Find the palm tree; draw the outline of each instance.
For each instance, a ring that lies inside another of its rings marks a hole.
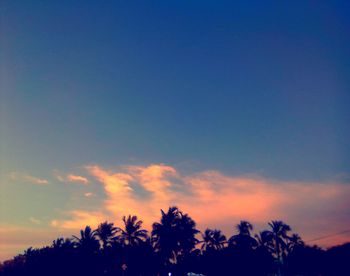
[[[99,242],[96,238],[97,235],[96,231],[93,231],[90,226],[86,226],[84,230],[80,230],[80,237],[75,236],[73,235],[74,240],[75,238],[75,243],[77,247],[86,252],[95,252],[99,250]]]
[[[137,219],[137,216],[133,216],[129,215],[126,219],[125,215],[123,218],[124,225],[124,229],[118,228],[116,229],[121,232],[119,237],[118,237],[120,241],[123,245],[133,246],[138,245],[146,241],[148,237],[147,230],[141,229],[142,224],[143,222],[142,221]]]
[[[177,207],[169,207],[167,214],[161,209],[161,218],[160,223],[157,222],[153,224],[151,236],[152,236],[152,242],[156,251],[161,253],[161,256],[165,262],[171,261],[175,262],[176,257],[176,253],[179,249],[179,245],[175,236],[176,230],[174,229],[176,225],[176,220],[179,215],[179,211]]]
[[[253,229],[253,225],[250,222],[246,221],[242,220],[244,221],[242,221],[237,225],[236,226],[237,229],[239,233],[239,235],[249,235],[250,237],[250,231],[254,230]]]
[[[255,257],[260,270],[261,270],[261,274],[268,275],[270,275],[271,271],[273,271],[276,264],[275,257],[274,259],[273,254],[272,254],[274,250],[273,246],[271,242],[269,231],[265,230],[266,231],[261,231],[260,233],[255,235],[255,237],[258,243],[258,245],[255,250]]]
[[[201,249],[202,251],[207,250],[220,250],[225,247],[224,246],[226,242],[226,238],[225,235],[222,234],[220,230],[214,229],[216,230],[206,229],[204,233],[203,235],[202,233],[202,244]]]
[[[287,232],[291,231],[291,227],[283,222],[284,221],[271,221],[271,222],[267,224],[271,227],[271,230],[267,230],[265,235],[268,237],[265,237],[269,240],[274,250],[275,255],[278,261],[282,262],[282,257],[287,247],[287,245],[286,241],[289,237],[288,238]]]
[[[238,229],[238,234],[232,236],[229,240],[229,245],[237,247],[243,250],[249,250],[257,246],[258,244],[256,240],[251,235],[250,231],[254,230],[253,229],[253,225],[250,222],[246,221],[242,221],[237,225],[236,226],[237,231]]]
[[[291,252],[298,247],[302,247],[306,244],[304,242],[299,235],[294,233],[288,238],[289,242],[287,244],[287,248],[289,253]]]
[[[53,241],[52,246],[53,249],[73,249],[74,245],[74,241],[73,243],[72,240],[68,238],[64,239],[65,238],[57,238],[57,239]]]
[[[196,224],[194,220],[186,214],[179,212],[179,220],[178,225],[179,225],[178,240],[179,243],[181,248],[181,254],[183,255],[187,255],[195,246],[199,241],[199,240],[195,238],[196,234],[198,234],[200,231],[196,229]]]
[[[171,262],[176,264],[178,257],[186,255],[192,251],[198,241],[195,237],[195,235],[200,232],[195,228],[196,226],[195,222],[186,214],[183,214],[178,208],[174,206],[175,207],[169,207],[167,214],[162,209],[160,214],[162,214],[160,223],[154,223],[152,233],[152,240],[156,251],[161,253],[163,260],[167,263]]]
[[[52,248],[59,249],[57,248],[62,248],[63,242],[64,244],[64,239],[62,238],[57,238],[57,239],[53,241],[52,246]]]
[[[103,248],[105,249],[109,246],[110,246],[113,241],[114,239],[115,241],[115,236],[118,231],[118,228],[113,226],[115,225],[113,223],[109,223],[106,221],[99,225],[96,231],[96,234],[102,243]]]
[[[261,231],[260,233],[255,235],[255,237],[258,243],[258,247],[265,250],[269,252],[271,252],[273,251],[273,247],[271,247],[271,243],[270,234],[268,230],[264,230],[266,231]]]

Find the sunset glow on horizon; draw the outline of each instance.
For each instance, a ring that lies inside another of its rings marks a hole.
[[[153,222],[159,221],[161,209],[166,210],[171,206],[176,206],[189,215],[195,220],[202,231],[209,227],[222,229],[228,236],[235,233],[234,225],[243,220],[248,220],[254,224],[256,233],[267,228],[267,222],[278,219],[289,223],[292,227],[293,232],[302,233],[302,237],[307,241],[330,234],[337,234],[348,227],[348,222],[342,219],[349,209],[350,185],[345,183],[329,182],[301,182],[281,181],[270,179],[255,175],[229,176],[215,170],[199,172],[188,175],[183,175],[174,167],[163,164],[151,164],[146,166],[134,165],[127,165],[108,170],[98,165],[82,166],[80,171],[85,175],[75,175],[74,179],[84,180],[84,188],[74,185],[69,173],[66,177],[53,173],[48,181],[48,186],[39,188],[53,190],[55,185],[69,185],[75,190],[67,200],[66,205],[75,208],[63,208],[55,213],[55,217],[44,220],[32,217],[28,219],[33,228],[33,236],[36,232],[41,233],[42,239],[36,243],[31,234],[20,242],[15,241],[20,230],[31,229],[26,227],[16,229],[9,225],[1,226],[1,232],[10,234],[2,242],[8,251],[1,252],[2,259],[8,257],[17,252],[10,249],[23,250],[32,245],[40,245],[50,243],[53,238],[58,235],[71,236],[87,225],[96,228],[101,222],[108,221],[117,225],[121,225],[121,218],[125,215],[136,215],[143,220],[145,229],[150,231]],[[345,242],[350,239],[350,233],[346,232],[335,236],[330,240],[324,239],[314,243],[320,246],[327,247]],[[11,185],[19,185],[18,181],[12,180]],[[25,185],[40,185],[34,181]],[[46,234],[42,229],[47,228]],[[87,207],[81,209],[82,204]]]

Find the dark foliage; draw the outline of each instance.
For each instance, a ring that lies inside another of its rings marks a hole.
[[[325,250],[315,246],[306,245],[297,234],[289,234],[291,227],[281,221],[273,221],[268,223],[269,229],[261,232],[257,235],[252,236],[253,226],[247,221],[241,221],[236,227],[235,233],[227,240],[220,230],[206,229],[204,233],[199,234],[195,223],[189,215],[182,212],[176,207],[170,207],[167,212],[161,211],[161,218],[159,222],[154,223],[151,235],[142,227],[142,221],[135,216],[123,217],[123,228],[115,227],[113,223],[104,222],[100,224],[96,230],[92,230],[88,225],[80,231],[80,235],[74,236],[70,239],[59,238],[53,241],[52,245],[41,248],[29,248],[15,257],[0,264],[0,276],[34,275],[39,276],[43,275],[66,276],[75,275],[92,276],[107,275],[122,276],[163,276],[171,272],[173,276],[186,275],[189,271],[208,276],[227,275],[303,275],[311,276],[350,275],[350,243],[348,243]]]

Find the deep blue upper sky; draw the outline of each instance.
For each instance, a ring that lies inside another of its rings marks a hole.
[[[293,1],[286,4],[281,1],[143,1],[6,1],[1,3],[1,166],[4,171],[17,170],[43,174],[57,168],[62,169],[94,163],[110,166],[115,165],[160,162],[174,165],[184,170],[217,169],[231,174],[256,173],[274,178],[285,179],[327,180],[350,172],[349,120],[350,86],[350,1]]]

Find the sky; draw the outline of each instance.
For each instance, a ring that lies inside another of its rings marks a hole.
[[[306,240],[324,247],[350,241],[350,149],[349,141],[350,99],[350,5],[349,1],[160,1],[31,1],[3,0],[0,5],[0,244],[0,260],[5,260],[31,246],[41,246],[60,236],[71,236],[87,225],[95,227],[106,219],[120,226],[122,215],[134,214],[144,221],[144,226],[150,231],[152,223],[160,219],[160,210],[175,205],[192,217],[202,232],[207,227],[222,229],[229,236],[235,233],[235,225],[242,219],[251,221],[256,232],[267,228],[267,222],[277,218],[285,221]],[[344,232],[321,240],[317,238]]]

